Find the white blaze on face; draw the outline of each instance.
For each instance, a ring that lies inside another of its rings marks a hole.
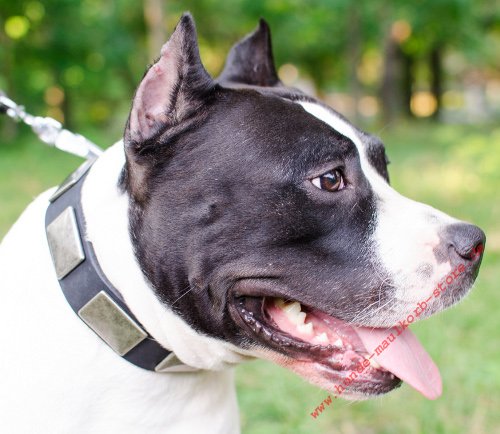
[[[313,102],[297,102],[309,113],[327,124],[353,142],[358,150],[361,168],[372,188],[376,199],[375,229],[373,239],[376,250],[374,254],[375,263],[380,263],[390,275],[395,286],[395,298],[403,305],[420,302],[430,295],[438,283],[452,270],[449,262],[438,263],[434,254],[434,250],[440,242],[438,232],[442,227],[458,221],[451,217],[429,206],[401,196],[382,178],[368,160],[365,146],[356,130],[347,122],[327,108]],[[385,318],[388,324],[400,318],[398,312],[391,312],[391,317]]]

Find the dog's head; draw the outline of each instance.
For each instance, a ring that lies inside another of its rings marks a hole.
[[[459,221],[424,204],[404,198],[390,187],[384,146],[379,139],[361,131],[323,103],[281,84],[274,69],[268,26],[264,23],[232,49],[223,72],[215,82],[201,65],[193,20],[185,14],[161,53],[159,60],[147,71],[137,91],[125,133],[126,165],[122,182],[130,196],[130,228],[139,264],[162,301],[199,333],[225,341],[286,366],[325,389],[343,388],[345,397],[363,397],[388,392],[405,379],[430,398],[439,394],[439,375],[416,339],[407,331],[387,330],[412,316],[422,318],[454,304],[469,291],[478,272],[485,236],[479,228]],[[387,357],[376,342],[392,333],[391,354]],[[439,286],[452,273],[456,276],[438,290]]]

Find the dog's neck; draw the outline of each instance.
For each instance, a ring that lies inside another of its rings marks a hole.
[[[133,244],[130,238],[128,213],[129,199],[127,193],[122,193],[118,187],[118,182],[124,163],[123,142],[118,142],[106,151],[93,166],[88,175],[82,190],[82,206],[86,222],[86,235],[93,244],[100,265],[110,282],[119,290],[129,308],[152,336],[163,346],[172,351],[187,365],[201,369],[223,369],[248,359],[250,354],[226,342],[202,335],[194,330],[182,319],[157,298],[153,289],[144,276],[135,258]]]

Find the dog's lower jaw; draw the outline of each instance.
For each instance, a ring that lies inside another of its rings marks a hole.
[[[340,320],[313,309],[304,307],[308,313],[302,312],[303,320],[298,313],[290,313],[295,309],[301,309],[299,303],[271,297],[245,297],[239,296],[230,305],[230,311],[235,321],[256,344],[256,351],[259,357],[267,359],[296,373],[311,383],[331,392],[336,396],[351,400],[365,399],[387,393],[400,385],[401,380],[369,358],[367,351],[357,334],[357,329]],[[308,329],[303,322],[307,319]],[[289,310],[287,314],[282,308]]]

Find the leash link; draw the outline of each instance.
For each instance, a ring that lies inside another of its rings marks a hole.
[[[24,106],[17,104],[0,91],[0,114],[4,114],[17,122],[22,122],[30,127],[42,142],[52,147],[88,160],[95,160],[103,153],[102,149],[81,135],[69,131],[63,128],[62,124],[53,118],[47,117],[34,116],[26,112]]]

